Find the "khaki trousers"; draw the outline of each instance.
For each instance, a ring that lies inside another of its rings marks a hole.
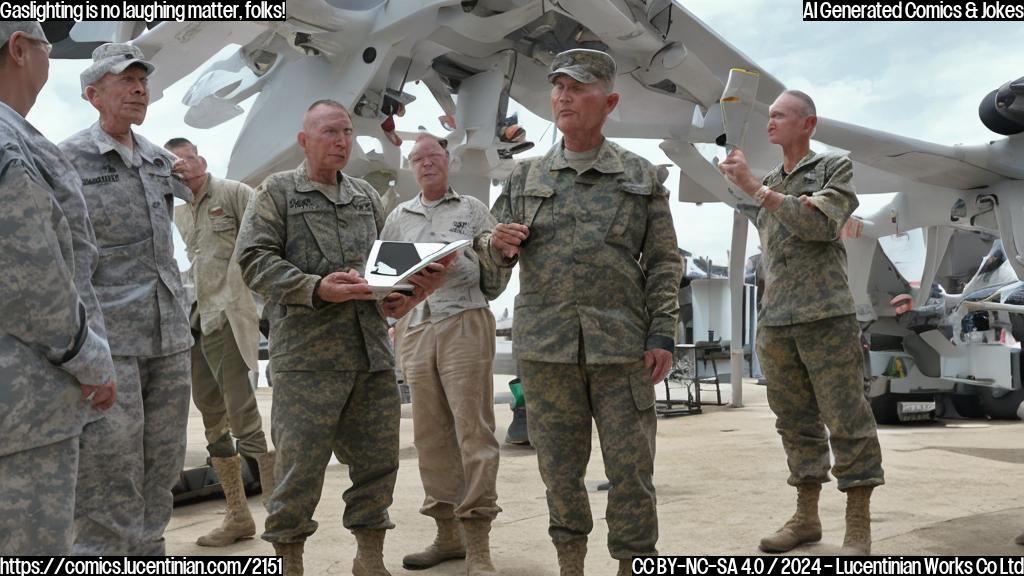
[[[209,455],[216,457],[232,457],[236,452],[231,436],[238,439],[240,450],[247,455],[254,456],[266,453],[268,449],[255,394],[249,379],[249,370],[239,350],[230,323],[225,320],[223,327],[209,334],[201,334],[196,328],[199,318],[197,314],[193,323],[194,345],[192,349],[192,395],[194,403],[202,414]]]
[[[492,367],[495,350],[495,319],[487,308],[466,310],[436,323],[426,322],[409,329],[404,322],[399,324],[395,337],[403,371],[411,391],[415,446],[418,452],[420,474],[426,496],[420,513],[439,519],[462,518],[493,519],[501,510],[497,504],[496,480],[499,463],[499,445],[495,435]]]

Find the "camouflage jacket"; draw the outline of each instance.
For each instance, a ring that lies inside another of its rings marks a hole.
[[[840,229],[858,205],[852,181],[852,162],[848,157],[832,153],[818,154],[812,151],[797,163],[793,171],[784,177],[781,164],[766,175],[762,182],[774,191],[787,195],[780,208],[774,214],[759,208],[755,218],[763,253],[762,268],[765,285],[759,320],[762,325],[778,326],[802,323],[854,313],[854,304],[847,277],[845,248],[840,238]],[[807,194],[818,210],[804,208],[797,198]]]
[[[394,361],[385,321],[375,301],[323,302],[314,293],[320,279],[332,272],[356,269],[363,275],[370,248],[385,224],[379,194],[367,182],[339,173],[337,186],[328,186],[310,180],[305,162],[295,170],[272,174],[258,187],[242,221],[236,244],[236,254],[245,282],[268,302],[285,305],[286,313],[271,325],[270,356],[276,371],[374,371],[392,369]]]
[[[162,356],[187,350],[192,342],[187,313],[185,295],[174,253],[172,237],[173,202],[175,197],[191,201],[191,191],[171,174],[173,155],[134,133],[134,147],[129,151],[104,132],[98,122],[61,143],[60,147],[74,166],[82,180],[82,188],[99,246],[99,263],[92,280],[102,310],[112,353],[116,356]]]
[[[258,371],[258,350],[259,340],[257,308],[251,292],[242,280],[240,268],[234,256],[235,243],[240,223],[253,192],[249,186],[239,182],[220,179],[209,174],[197,204],[188,203],[175,207],[175,223],[186,245],[187,256],[192,265],[200,324],[197,328],[204,334],[209,334],[223,327],[225,322],[229,323],[242,356],[251,370]]]
[[[11,108],[0,102],[0,221],[4,227],[0,239],[0,294],[0,364],[3,368],[0,391],[0,457],[77,436],[85,422],[97,415],[82,395],[80,384],[100,384],[114,379],[114,367],[89,279],[96,250],[77,175],[60,151]]]
[[[662,185],[654,165],[606,139],[592,167],[577,176],[565,159],[561,143],[540,159],[518,164],[491,210],[498,222],[526,224],[531,230],[520,254],[520,291],[515,300],[513,339],[518,359],[557,363],[577,363],[580,336],[589,364],[636,362],[648,348],[673,349],[678,315],[677,291],[683,271],[666,190]],[[490,269],[513,266],[489,246],[490,233],[484,233],[475,243],[482,265]]]
[[[460,195],[450,188],[437,205],[427,209],[423,206],[418,196],[401,204],[389,214],[381,236],[382,240],[414,242],[449,242],[465,239],[471,240],[483,232],[492,230],[496,223],[485,204],[473,197]],[[496,292],[482,281],[478,256],[470,247],[465,247],[450,268],[445,283],[410,313],[409,326],[415,326],[426,321],[436,322],[466,310],[488,307],[488,298],[493,299],[505,288],[503,284]]]

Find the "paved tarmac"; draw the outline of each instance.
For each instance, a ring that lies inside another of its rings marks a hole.
[[[887,484],[875,491],[872,504],[875,555],[1022,555],[1024,548],[1012,542],[1024,528],[1024,422],[992,422],[977,420],[947,420],[939,422],[879,428]],[[655,483],[658,495],[661,553],[677,555],[757,555],[757,541],[786,522],[795,505],[795,490],[786,484],[787,472],[783,450],[761,385],[744,385],[745,408],[705,406],[703,414],[659,420]],[[493,560],[501,575],[558,575],[556,555],[548,537],[545,495],[533,449],[502,444],[498,488],[502,509],[491,534]],[[401,568],[401,557],[430,543],[434,533],[434,521],[417,513],[422,499],[409,405],[405,405],[401,425],[401,464],[391,516],[398,527],[387,535],[384,560],[393,575],[414,574]],[[315,517],[321,528],[306,544],[305,564],[308,575],[350,574],[355,540],[341,525],[342,493],[349,485],[345,466],[333,462],[328,469],[322,498]],[[196,547],[195,538],[220,524],[224,502],[216,500],[177,508],[166,535],[168,554],[272,555],[272,545],[257,538],[220,549]],[[616,563],[607,554],[604,513],[608,498],[595,488],[604,478],[596,429],[587,479],[595,521],[587,562],[587,574],[615,574]],[[800,554],[833,555],[842,543],[845,499],[832,482],[825,487],[820,507],[824,533],[821,543],[795,551]],[[190,420],[187,467],[201,465],[206,456],[199,412],[193,408]],[[420,574],[452,576],[465,573],[464,562],[452,561]],[[512,416],[507,404],[497,404],[497,437],[502,441]],[[271,390],[260,387],[258,397],[269,439]],[[250,499],[259,528],[266,516],[257,496]],[[497,390],[504,390],[508,377],[497,377]],[[704,392],[705,401],[714,400],[714,393]],[[722,385],[725,398],[730,386]]]

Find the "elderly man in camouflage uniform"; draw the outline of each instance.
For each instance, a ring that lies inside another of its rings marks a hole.
[[[193,193],[193,201],[175,208],[175,223],[185,242],[197,296],[190,315],[194,343],[191,354],[193,399],[202,416],[212,464],[225,494],[227,511],[220,526],[196,541],[201,546],[225,546],[255,534],[255,523],[247,505],[242,477],[241,459],[231,437],[238,438],[238,450],[258,460],[262,488],[267,497],[273,492],[273,453],[269,452],[255,395],[249,379],[249,370],[258,373],[258,315],[252,294],[242,281],[240,269],[233,255],[238,228],[253,191],[243,183],[213,177],[207,170],[207,164],[193,143],[183,138],[175,138],[164,144],[181,162],[180,177]]]
[[[342,174],[353,146],[354,132],[349,112],[336,101],[320,100],[307,110],[298,140],[306,159],[297,169],[270,175],[259,187],[242,223],[236,249],[244,280],[270,304],[286,306],[286,313],[273,321],[270,354],[274,385],[272,433],[277,452],[277,488],[268,503],[268,516],[263,536],[284,559],[285,576],[303,575],[302,557],[304,542],[318,527],[312,517],[321,494],[325,471],[332,452],[348,467],[352,485],[344,494],[344,526],[355,534],[359,548],[352,567],[355,576],[387,576],[382,556],[385,531],[393,527],[388,514],[397,474],[400,406],[387,327],[373,292],[361,275],[370,250],[385,222],[379,195],[367,182]],[[413,279],[421,284],[414,296],[390,295],[384,306],[385,312],[398,317],[422,300],[443,276],[443,265],[431,265],[431,272]]]
[[[420,512],[435,519],[438,528],[436,540],[422,552],[407,555],[402,562],[408,569],[428,568],[449,559],[466,557],[466,573],[471,576],[496,574],[490,556],[488,535],[492,521],[501,510],[497,503],[496,482],[500,449],[495,434],[492,363],[495,351],[495,320],[488,306],[488,299],[498,296],[506,284],[491,285],[482,277],[477,255],[468,247],[459,256],[445,285],[397,324],[396,347],[412,396],[413,422],[420,474],[426,496]],[[497,224],[485,205],[474,197],[460,195],[448,185],[448,152],[438,138],[421,134],[410,152],[409,163],[421,191],[416,197],[399,205],[389,216],[380,237],[384,240],[416,242],[447,242],[472,238]]]
[[[873,487],[884,483],[875,422],[863,390],[863,361],[859,328],[846,275],[846,253],[840,237],[841,229],[858,204],[852,183],[852,161],[844,155],[812,152],[809,145],[816,126],[816,112],[812,99],[800,91],[786,91],[770,106],[768,133],[771,142],[782,147],[783,161],[759,182],[751,173],[741,149],[733,151],[719,166],[723,173],[760,206],[754,217],[761,238],[765,287],[759,319],[757,351],[768,381],[768,401],[777,418],[776,426],[785,447],[790,472],[789,483],[798,489],[797,512],[778,532],[761,540],[760,547],[765,552],[782,552],[821,538],[818,502],[822,483],[829,481],[831,443],[839,489],[847,494],[846,534],[841,554],[867,555],[871,552],[869,501]]]
[[[163,533],[172,513],[172,492],[184,463],[190,385],[189,348],[192,342],[179,270],[173,255],[172,222],[174,197],[191,200],[190,190],[171,174],[174,156],[132,131],[132,125],[144,122],[149,100],[147,77],[154,69],[137,47],[124,44],[104,44],[93,52],[93,64],[80,75],[82,94],[99,112],[99,121],[60,144],[81,178],[85,198],[95,231],[100,254],[93,281],[105,322],[117,376],[118,404],[101,420],[87,426],[82,434],[74,553],[89,555],[162,555],[165,551]]]
[[[671,365],[678,309],[677,289],[683,272],[666,191],[655,166],[602,137],[602,125],[619,101],[613,90],[615,62],[604,52],[576,49],[557,55],[550,71],[552,116],[565,138],[541,159],[518,164],[492,210],[500,224],[479,239],[478,248],[484,266],[509,268],[518,260],[521,267],[513,333],[526,398],[531,442],[536,446],[541,475],[547,488],[550,526],[563,576],[583,574],[587,537],[593,525],[584,477],[591,450],[592,420],[596,422],[610,488],[607,512],[609,551],[619,561],[619,574],[630,574],[629,560],[635,555],[655,554],[658,534],[655,492],[652,479],[655,455],[655,398],[652,382],[662,381]]]
[[[5,230],[0,235],[0,291],[4,296],[0,313],[0,363],[5,367],[0,389],[0,505],[0,555],[67,555],[73,543],[74,510],[79,454],[79,436],[84,425],[115,403],[114,368],[90,278],[96,254],[95,240],[82,197],[79,178],[61,152],[24,119],[48,77],[50,46],[38,22],[0,22],[0,177],[0,216]]]

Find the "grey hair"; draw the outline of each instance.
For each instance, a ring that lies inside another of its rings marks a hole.
[[[811,97],[803,91],[797,90],[786,90],[782,93],[796,98],[802,102],[802,117],[817,116],[815,103]]]

